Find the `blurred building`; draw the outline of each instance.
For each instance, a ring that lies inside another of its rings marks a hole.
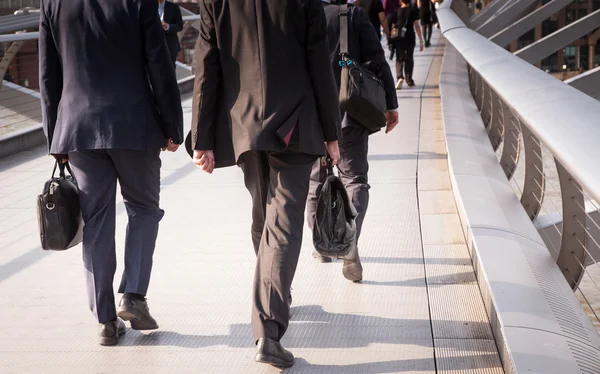
[[[544,59],[538,66],[543,70],[550,72],[562,72],[564,64],[571,75],[577,72],[591,69],[600,65],[600,26],[593,32],[579,39],[563,49]],[[555,14],[551,17],[522,36],[517,40],[512,42],[508,49],[514,52],[560,29],[565,26],[590,14],[596,10],[600,9],[600,0],[574,0],[570,5]],[[551,0],[541,0],[539,6],[549,2]]]

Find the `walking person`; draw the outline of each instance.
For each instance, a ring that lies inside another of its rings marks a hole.
[[[241,164],[245,183],[252,199],[252,217],[251,236],[257,258],[252,303],[252,327],[257,350],[255,361],[282,367],[294,365],[294,355],[283,348],[280,341],[289,326],[291,297],[290,290],[301,249],[305,208],[312,166],[316,160],[327,152],[336,164],[339,159],[338,137],[340,122],[339,99],[330,62],[326,34],[326,20],[320,0],[208,0],[200,2],[200,31],[195,53],[197,62],[194,94],[191,144],[194,164],[210,174],[216,168]]]
[[[165,0],[158,0],[159,8],[159,14],[167,43],[173,67],[175,68],[178,55],[181,49],[181,46],[179,41],[178,34],[183,28],[184,23],[179,5]]]
[[[381,31],[382,27],[388,41],[390,36],[389,27],[385,13],[383,7],[382,0],[354,0],[354,6],[360,7],[364,9],[369,18],[371,23],[375,30],[379,41],[381,41],[382,36]]]
[[[161,149],[175,152],[182,141],[183,118],[179,92],[162,30],[156,1],[134,0],[126,1],[96,0],[93,7],[88,0],[44,0],[40,10],[40,87],[44,131],[48,141],[49,153],[58,159],[68,159],[78,183],[80,204],[85,225],[83,235],[83,259],[85,265],[89,305],[99,324],[99,341],[101,345],[116,345],[125,331],[125,323],[116,317],[131,321],[133,330],[154,330],[159,326],[150,314],[145,297],[149,284],[159,223],[165,213],[159,208]],[[119,290],[124,295],[117,310],[114,305],[113,282],[116,268],[115,233],[117,183],[119,183],[129,219],[125,243],[125,267]]]
[[[423,36],[425,40],[425,47],[431,47],[431,37],[432,37],[434,21],[433,16],[434,9],[433,7],[432,0],[418,0],[419,14],[420,19],[423,30]]]
[[[340,141],[341,158],[337,166],[341,179],[358,213],[356,220],[357,241],[359,239],[369,200],[368,168],[368,138],[371,132],[347,114],[343,112],[343,135]],[[383,48],[370,24],[367,16],[361,8],[349,9],[348,26],[348,49],[349,55],[354,60],[361,63],[369,62],[378,64],[383,78],[386,94],[387,110],[386,114],[387,124],[386,133],[392,130],[398,123],[398,103],[392,73],[386,60]],[[338,92],[341,84],[340,49],[340,6],[330,4],[323,0],[327,22],[328,38],[331,59],[330,63],[334,70]],[[317,208],[318,196],[318,187],[326,180],[326,168],[318,160],[313,167],[307,212],[309,227],[313,227]],[[342,271],[346,279],[356,282],[362,281],[363,275],[363,270],[358,252],[356,257],[344,260]],[[331,262],[331,258],[320,256],[315,250],[312,255],[322,262]],[[339,111],[339,102],[336,107]]]
[[[391,20],[392,16],[397,12],[397,10],[400,6],[400,0],[384,0],[384,10],[386,17],[388,26],[392,25]],[[389,40],[388,41],[388,47],[390,51],[390,55],[389,59],[392,60],[394,56],[395,51],[392,44],[391,44]]]
[[[415,83],[413,79],[414,62],[415,36],[415,30],[419,39],[420,51],[423,51],[423,40],[420,26],[419,25],[419,15],[418,10],[411,6],[410,0],[401,0],[401,6],[392,18],[392,27],[406,28],[406,32],[403,38],[393,42],[394,47],[396,51],[396,89],[401,89],[405,79],[409,87],[413,87]]]

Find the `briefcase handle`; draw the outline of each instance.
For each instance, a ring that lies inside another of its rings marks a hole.
[[[61,178],[66,178],[65,170],[67,170],[72,177],[73,173],[67,160],[58,160],[57,158],[52,174],[52,178],[54,178],[56,173],[57,167],[59,170],[59,174]]]

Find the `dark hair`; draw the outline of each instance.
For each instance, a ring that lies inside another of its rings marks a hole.
[[[400,1],[406,5],[411,5],[411,0],[402,0]]]

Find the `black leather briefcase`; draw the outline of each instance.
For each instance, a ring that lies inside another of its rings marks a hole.
[[[357,247],[356,234],[356,225],[355,221],[357,212],[342,182],[338,177],[334,175],[330,161],[328,158],[327,173],[327,178],[320,188],[318,195],[317,207],[313,229],[313,243],[315,248],[320,255],[333,258],[355,258]]]
[[[54,250],[59,251],[68,249],[82,242],[83,223],[79,200],[77,182],[73,176],[68,162],[64,163],[57,161],[55,164],[51,179],[45,182],[42,194],[38,195],[38,220],[40,232],[41,245],[44,250]],[[57,169],[59,170],[59,176],[55,177]],[[69,176],[64,172],[69,171]]]

